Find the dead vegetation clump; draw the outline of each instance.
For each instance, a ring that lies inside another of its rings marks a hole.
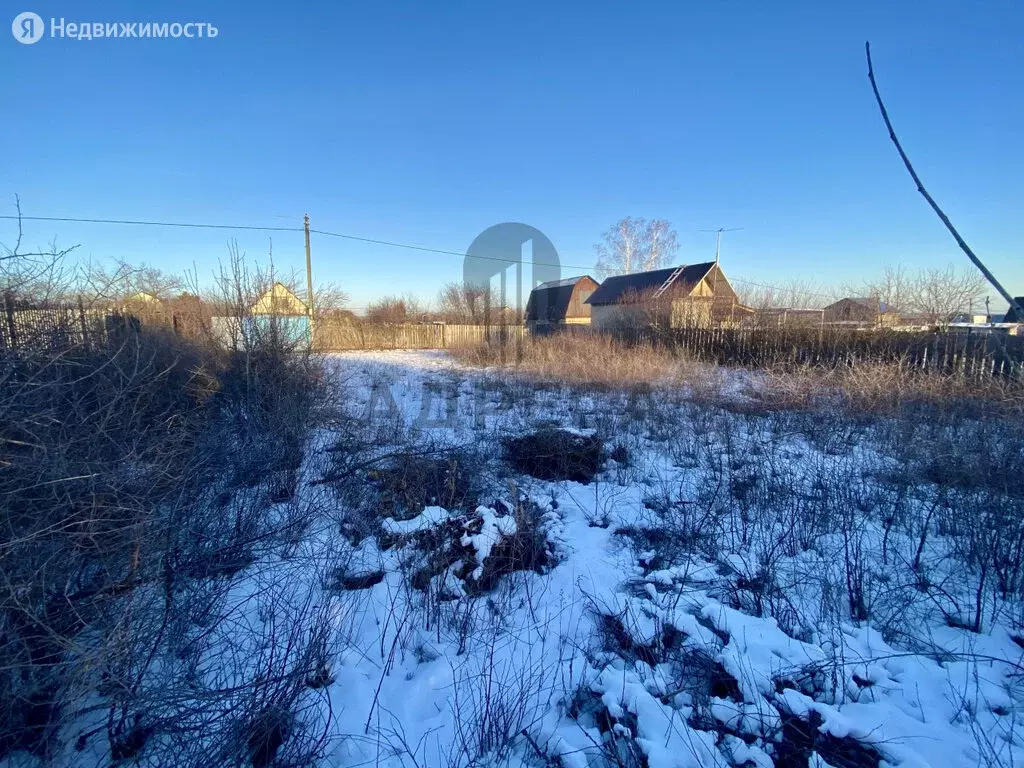
[[[809,765],[811,754],[817,754],[825,764],[839,768],[878,768],[882,761],[880,753],[869,745],[850,737],[838,737],[821,730],[823,719],[819,713],[812,711],[806,721],[785,712],[782,716],[782,736],[774,745],[774,760],[777,768],[803,768]]]
[[[516,470],[542,480],[566,480],[589,484],[601,468],[605,458],[604,442],[599,438],[591,435],[583,435],[561,429],[547,427],[526,435],[504,440],[505,458]]]
[[[354,545],[368,536],[378,536],[384,548],[390,548],[394,537],[383,531],[381,524],[386,518],[402,521],[413,519],[429,506],[438,506],[450,511],[474,511],[483,492],[482,479],[483,459],[466,447],[405,446],[378,459],[373,459],[374,446],[356,438],[342,442],[342,446],[331,451],[333,466],[326,476],[315,484],[328,484],[337,496],[345,513],[339,522],[341,530]]]
[[[489,592],[496,588],[502,577],[517,572],[545,573],[555,562],[553,548],[544,529],[541,509],[533,502],[527,499],[521,499],[512,510],[503,502],[497,502],[495,506],[506,515],[511,515],[515,523],[514,531],[499,538],[484,561],[478,564],[482,569],[478,577],[467,579],[467,592],[474,593]]]
[[[386,466],[368,471],[367,478],[379,493],[377,508],[381,518],[391,517],[397,520],[407,520],[419,515],[426,506],[439,506],[449,510],[470,510],[476,507],[480,491],[477,479],[480,461],[465,450],[450,450],[439,456],[423,455],[410,451],[391,460]]]
[[[415,555],[408,561],[412,571],[409,583],[421,592],[436,588],[452,599],[461,592],[473,596],[493,591],[504,576],[518,572],[544,573],[556,560],[553,547],[547,536],[541,509],[529,499],[522,499],[513,506],[501,500],[496,501],[491,508],[480,507],[473,513],[459,515],[427,528],[403,535],[385,535],[380,542],[383,549],[397,545],[408,546]],[[475,537],[482,536],[491,540],[483,557],[474,545]],[[454,565],[460,566],[451,574],[461,585],[435,583],[438,577],[446,577]],[[488,517],[509,523],[485,532]]]

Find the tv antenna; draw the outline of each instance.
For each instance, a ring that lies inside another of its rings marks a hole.
[[[716,244],[715,263],[718,264],[720,255],[721,237],[723,232],[738,231],[742,230],[744,227],[730,228],[720,227],[716,229],[701,229],[702,232],[716,232]]]

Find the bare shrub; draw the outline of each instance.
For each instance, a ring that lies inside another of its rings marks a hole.
[[[319,363],[293,346],[273,325],[255,330],[231,351],[115,316],[103,334],[65,333],[59,342],[0,349],[0,450],[5,468],[0,478],[0,574],[0,758],[20,749],[51,757],[71,747],[95,756],[151,764],[206,765],[214,744],[243,710],[252,723],[271,710],[291,712],[289,735],[277,748],[308,754],[315,748],[301,725],[321,718],[319,704],[302,717],[307,679],[329,645],[327,613],[303,597],[282,599],[273,607],[256,605],[252,594],[235,590],[295,527],[307,526],[317,507],[296,501],[287,516],[270,512],[283,496],[271,479],[294,487],[311,426],[324,414]],[[234,287],[239,306],[249,306],[249,286],[237,272]],[[236,629],[241,615],[255,616],[249,634]],[[44,293],[22,293],[22,302],[37,301]],[[253,746],[246,759],[252,762],[264,746]],[[225,676],[219,685],[210,670]]]
[[[508,758],[517,744],[530,741],[529,731],[542,716],[549,697],[559,687],[552,668],[545,665],[545,641],[519,641],[514,636],[500,633],[493,624],[484,630],[485,636],[482,652],[465,662],[455,670],[451,704],[455,734],[446,756],[449,767],[486,764],[490,761],[499,763]]]

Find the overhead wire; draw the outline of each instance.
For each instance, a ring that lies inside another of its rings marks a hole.
[[[226,224],[197,222],[174,222],[154,220],[116,219],[76,217],[0,215],[0,220],[29,221],[63,223],[77,223],[128,226],[143,226],[194,229],[208,229],[233,231],[284,232],[303,233],[305,228],[301,227]],[[326,230],[310,228],[310,233],[349,241],[435,254],[474,258],[511,264],[521,263],[516,259],[438,248]],[[751,286],[768,290],[787,291],[793,287],[773,285],[731,276],[730,282]],[[531,262],[535,266],[577,269],[587,271],[593,269],[593,265],[556,264],[552,263]],[[833,295],[801,290],[802,295],[833,300]]]

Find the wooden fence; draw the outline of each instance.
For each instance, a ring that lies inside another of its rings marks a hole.
[[[232,317],[196,317],[189,313],[154,312],[125,314],[113,310],[90,308],[75,304],[38,308],[18,308],[11,302],[4,302],[0,308],[0,348],[51,348],[77,344],[101,344],[105,342],[112,327],[127,323],[164,326],[181,335],[198,338],[212,338],[228,343],[226,328],[244,322]],[[314,348],[321,351],[396,349],[440,349],[475,346],[485,343],[516,343],[528,335],[521,325],[387,324],[355,323],[325,318],[314,323]],[[287,337],[305,338],[308,332],[307,318],[279,316],[278,320]],[[257,325],[269,316],[254,316],[245,320]]]
[[[1024,380],[1024,337],[997,333],[950,331],[914,332],[797,327],[787,328],[712,328],[695,327],[674,329],[627,329],[614,335],[630,343],[649,343],[710,362],[759,368],[834,367],[884,363],[897,364],[924,372],[975,377],[999,376]],[[400,349],[445,349],[476,346],[485,343],[515,345],[529,338],[529,332],[519,325],[373,324],[323,318],[315,324],[314,348],[321,351]],[[85,308],[81,304],[44,308],[18,308],[4,300],[0,314],[0,348],[59,348],[74,344],[105,344],[114,330],[149,320],[106,310]],[[189,317],[169,316],[159,321],[183,335],[195,335],[193,326],[205,327],[206,323],[192,323]],[[591,328],[570,329],[582,335],[596,332]]]
[[[681,351],[695,358],[725,365],[739,365],[759,368],[816,366],[835,367],[882,363],[897,364],[929,373],[964,375],[970,377],[1000,376],[1024,379],[1024,337],[997,333],[969,333],[948,331],[912,332],[877,330],[786,328],[683,328],[669,330],[649,329],[625,331],[617,335],[625,341],[652,343],[657,346]]]
[[[319,351],[371,350],[386,349],[441,349],[476,346],[485,343],[514,343],[523,339],[527,334],[522,326],[510,325],[392,324],[353,323],[344,321],[318,320],[315,325],[314,344]]]
[[[87,309],[80,305],[55,306],[44,308],[16,308],[5,300],[0,315],[0,348],[16,349],[35,348],[62,348],[72,345],[104,343],[112,322],[125,322],[125,318],[102,311]]]

